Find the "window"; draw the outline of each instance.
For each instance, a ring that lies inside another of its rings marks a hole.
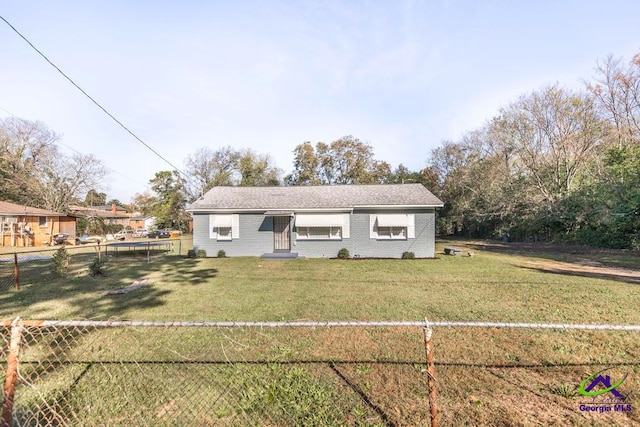
[[[39,227],[41,227],[45,228],[48,226],[47,217],[41,217],[43,216],[39,217],[38,218],[38,223]]]
[[[218,241],[231,241],[239,238],[239,214],[221,214],[219,215],[209,215],[209,221],[210,239],[214,239]]]
[[[302,240],[342,240],[342,227],[333,226],[331,227],[317,227],[296,227],[297,235],[297,239]]]
[[[349,214],[337,213],[320,214],[314,213],[304,214],[296,214],[295,221],[296,232],[298,240],[341,240],[344,238],[349,238],[349,226],[350,218]]]
[[[370,239],[387,240],[405,240],[415,238],[415,214],[372,214],[370,217]]]
[[[378,239],[407,239],[407,227],[378,227],[377,231],[378,235]]]
[[[218,227],[217,230],[217,239],[218,241],[225,240],[232,240],[232,227]]]

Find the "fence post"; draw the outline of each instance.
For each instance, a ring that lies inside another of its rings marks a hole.
[[[147,262],[150,263],[150,243],[151,242],[147,241]]]
[[[432,330],[426,318],[425,320],[425,325],[423,329],[424,333],[424,341],[427,365],[428,385],[428,397],[430,409],[431,427],[439,427],[439,416],[437,408],[437,402],[438,398],[436,384],[432,336]]]
[[[19,274],[18,257],[17,252],[14,252],[14,271],[15,285],[15,289],[18,290],[20,289],[19,282]]]
[[[10,343],[9,352],[7,359],[7,368],[4,389],[4,400],[2,414],[2,427],[11,427],[13,418],[13,406],[15,395],[15,390],[18,374],[18,358],[20,347],[20,343],[23,327],[23,321],[18,317],[12,322]]]

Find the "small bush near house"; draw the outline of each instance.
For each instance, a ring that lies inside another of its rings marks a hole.
[[[220,258],[226,258],[226,252],[223,250],[219,250],[217,254],[217,257]]]
[[[54,274],[60,277],[64,277],[68,276],[69,268],[70,255],[63,244],[52,256],[53,263],[52,270]]]
[[[348,259],[350,258],[350,254],[348,250],[349,249],[343,248],[339,250],[338,254],[338,258],[343,259]]]
[[[90,264],[89,268],[90,276],[94,277],[96,276],[100,276],[105,274],[103,269],[104,263],[97,257],[96,256],[91,264]]]
[[[206,258],[207,256],[206,251],[202,249],[198,249],[200,250],[197,250],[196,255],[197,258]]]
[[[414,252],[405,251],[402,255],[402,259],[415,259],[415,256]]]
[[[196,251],[193,249],[188,249],[186,257],[189,258],[196,258]]]

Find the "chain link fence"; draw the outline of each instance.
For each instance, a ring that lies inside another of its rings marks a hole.
[[[0,326],[0,361],[5,368],[0,375],[5,388],[3,404],[5,425],[19,426],[147,426],[398,426],[447,425],[608,425],[631,426],[640,425],[640,399],[633,393],[640,388],[640,326],[523,324],[442,322],[249,322],[168,322],[26,321],[21,325],[16,320],[12,328],[9,321]],[[580,383],[603,368],[615,379],[625,374],[625,382],[618,388],[624,395],[624,404],[610,405],[607,414],[599,410],[607,405],[580,395]],[[433,347],[427,332],[434,330],[435,364]]]
[[[280,328],[236,326],[223,327],[198,324],[157,324],[141,322],[119,327],[117,323],[83,322],[41,323],[26,322],[23,327],[13,327],[14,343],[19,332],[19,347],[14,392],[5,395],[5,406],[14,426],[66,425],[89,426],[95,425],[256,426],[427,425],[430,418],[423,333],[421,327],[284,327]],[[4,324],[2,361],[10,367],[11,326]],[[9,367],[3,383],[12,375]]]
[[[78,246],[63,246],[69,255],[68,266],[68,276],[73,277],[78,277],[89,274],[89,267],[97,257],[105,260],[117,257],[138,263],[149,262],[159,255],[183,255],[182,241],[178,239],[163,240],[157,241],[146,241],[115,242],[98,245],[94,244]],[[45,248],[47,249],[0,253],[0,292],[19,288],[21,284],[34,283],[41,283],[49,281],[55,276],[53,259],[55,254],[62,246]]]

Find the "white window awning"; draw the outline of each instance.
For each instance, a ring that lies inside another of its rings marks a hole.
[[[295,218],[295,227],[344,227],[344,218],[343,214],[297,214]]]
[[[380,215],[377,215],[377,227],[406,227],[409,225],[408,216],[405,214],[384,214]]]
[[[214,227],[223,228],[228,228],[232,227],[233,224],[232,215],[215,215],[214,222],[213,220],[213,225]]]

